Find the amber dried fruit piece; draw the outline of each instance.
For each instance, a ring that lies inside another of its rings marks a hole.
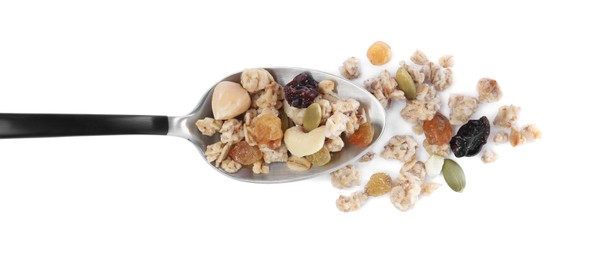
[[[229,155],[234,161],[243,165],[250,165],[260,160],[263,156],[261,151],[257,147],[251,146],[245,141],[242,140],[231,148]]]
[[[313,103],[315,98],[318,96],[319,92],[318,86],[318,82],[314,80],[310,74],[304,72],[298,75],[290,82],[284,87],[285,97],[288,103],[292,106],[298,108],[306,108]]]
[[[477,120],[469,120],[465,125],[461,126],[456,135],[451,139],[450,144],[452,151],[456,157],[461,157],[465,156],[469,157],[473,156],[477,154],[481,151],[483,145],[487,142],[490,131],[490,124],[488,118],[484,116]]]
[[[259,144],[263,145],[267,145],[279,140],[283,137],[282,124],[280,118],[274,115],[270,114],[263,114],[255,119],[254,123],[253,132],[253,136],[255,141]]]
[[[377,41],[370,46],[367,52],[367,56],[372,65],[383,65],[389,62],[391,58],[392,54],[390,46],[386,43],[381,41]]]
[[[367,122],[363,124],[349,137],[348,141],[352,144],[360,147],[364,147],[368,146],[372,143],[375,131],[374,127],[373,126],[370,122]]]
[[[388,174],[384,173],[374,173],[370,178],[369,182],[366,184],[365,189],[366,194],[370,196],[379,196],[383,195],[387,193],[391,190],[392,186],[392,180],[390,176]]]
[[[331,159],[331,155],[327,147],[323,146],[320,150],[315,153],[306,156],[305,158],[315,166],[322,166],[328,163]]]
[[[423,126],[423,130],[427,139],[428,143],[432,145],[440,145],[447,144],[451,139],[454,134],[454,130],[448,118],[441,114],[442,113],[437,112],[431,120],[424,121]]]

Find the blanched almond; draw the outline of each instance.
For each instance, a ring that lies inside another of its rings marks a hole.
[[[251,100],[247,91],[238,83],[227,81],[223,81],[217,84],[213,92],[211,104],[215,120],[220,120],[231,119],[243,113],[248,110],[251,104]]]

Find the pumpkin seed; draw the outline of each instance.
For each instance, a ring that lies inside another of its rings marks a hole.
[[[284,110],[279,110],[279,116],[281,120],[281,128],[284,133],[289,127],[289,121],[287,116]]]
[[[398,88],[401,90],[405,93],[405,97],[409,100],[414,100],[416,97],[416,86],[412,78],[405,67],[401,67],[397,70],[396,75],[396,81],[398,84]]]
[[[312,103],[312,104],[308,106],[304,114],[303,121],[303,128],[305,132],[308,132],[318,127],[320,123],[322,117],[322,113],[320,105],[317,103]]]
[[[322,166],[326,164],[331,161],[331,156],[329,151],[326,146],[323,146],[320,150],[313,154],[309,155],[308,154],[305,158],[315,166]]]
[[[464,173],[461,167],[454,161],[450,159],[445,159],[442,170],[443,175],[446,182],[451,189],[457,192],[462,192],[465,187],[466,182]]]

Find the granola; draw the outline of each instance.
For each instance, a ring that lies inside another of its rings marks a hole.
[[[476,111],[478,107],[478,101],[476,98],[468,96],[454,94],[450,96],[449,100],[448,105],[450,109],[450,121],[452,125],[462,125],[468,122],[470,118]]]
[[[391,138],[386,146],[384,146],[384,149],[381,154],[381,157],[385,159],[395,159],[399,160],[403,162],[408,162],[416,158],[416,152],[418,147],[418,143],[410,136],[400,135],[396,135]]]
[[[516,123],[518,119],[518,115],[520,111],[520,107],[519,107],[512,105],[507,106],[507,105],[499,108],[498,113],[493,122],[494,125],[503,128],[510,128]]]
[[[359,59],[358,59],[354,57],[350,57],[344,61],[342,66],[338,68],[341,74],[341,75],[350,80],[358,78],[360,74],[360,64]]]
[[[361,181],[361,175],[357,168],[353,165],[350,164],[338,170],[331,173],[331,182],[334,187],[340,189],[344,189],[349,188],[356,185],[359,185]]]
[[[357,210],[362,206],[368,198],[367,194],[363,192],[357,191],[359,192],[354,192],[349,196],[340,195],[338,199],[336,201],[336,207],[341,211],[345,212],[349,212]]]
[[[222,125],[223,124],[221,120],[216,120],[213,118],[207,117],[196,122],[196,125],[198,129],[202,134],[207,136],[211,136],[215,134],[221,129]]]

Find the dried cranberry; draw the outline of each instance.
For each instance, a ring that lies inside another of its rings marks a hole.
[[[291,82],[287,83],[284,89],[285,93],[285,97],[287,101],[291,106],[299,108],[305,108],[312,104],[314,100],[319,94],[318,87],[318,82],[314,80],[310,74],[304,72],[296,76]]]
[[[461,126],[456,135],[452,138],[450,142],[450,146],[453,152],[456,157],[462,157],[464,156],[469,157],[473,156],[477,154],[481,151],[482,146],[487,142],[490,132],[490,124],[488,118],[484,116],[477,120],[469,120],[465,125]]]

